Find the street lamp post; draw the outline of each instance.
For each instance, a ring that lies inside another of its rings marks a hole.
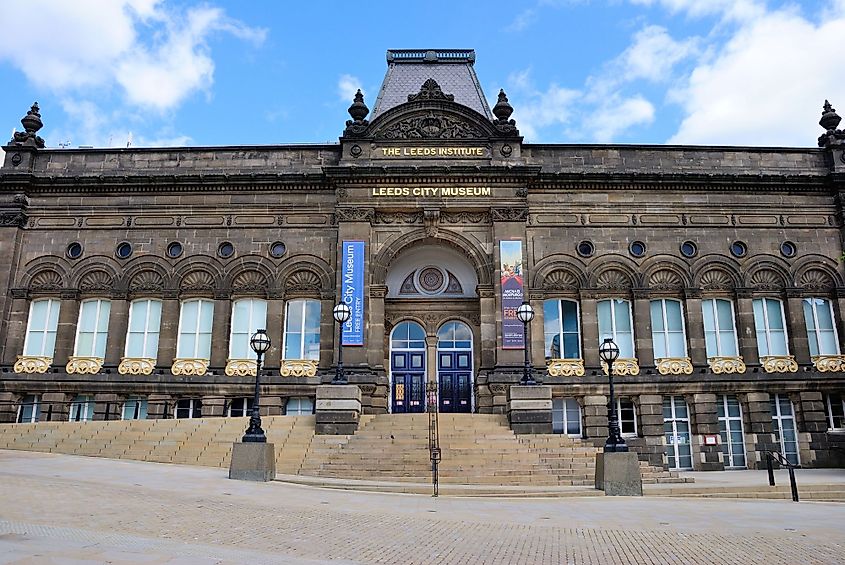
[[[343,361],[343,325],[351,318],[351,310],[347,304],[341,301],[333,308],[333,317],[339,326],[338,339],[338,361],[334,378],[331,384],[347,384],[348,382],[344,374]]]
[[[617,452],[628,452],[628,447],[621,435],[617,415],[614,391],[613,370],[613,364],[619,357],[619,348],[611,338],[605,338],[599,349],[599,353],[602,360],[606,363],[607,367],[609,381],[610,401],[608,412],[608,436],[604,448],[604,453]]]
[[[528,302],[523,302],[518,308],[516,314],[518,319],[523,323],[524,329],[523,337],[524,345],[524,366],[523,377],[520,383],[522,385],[536,385],[537,383],[533,378],[531,368],[529,351],[530,345],[528,337],[528,325],[533,319],[535,314],[534,310]]]
[[[250,346],[257,355],[256,374],[252,412],[250,418],[249,425],[241,442],[266,443],[267,439],[265,433],[261,426],[261,421],[259,409],[260,393],[260,380],[262,365],[262,357],[269,349],[271,345],[271,341],[264,329],[259,329],[250,337]]]

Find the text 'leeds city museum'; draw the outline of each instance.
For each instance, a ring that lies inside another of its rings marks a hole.
[[[421,412],[428,409],[427,383],[437,383],[437,411],[505,413],[509,388],[523,380],[525,346],[530,353],[531,377],[552,389],[551,428],[599,446],[607,436],[608,380],[598,354],[601,342],[610,336],[621,350],[613,368],[621,433],[644,460],[673,469],[715,470],[760,466],[763,451],[773,448],[806,467],[845,464],[845,354],[845,271],[842,263],[845,196],[845,134],[830,103],[822,109],[820,147],[776,148],[524,144],[504,91],[491,109],[476,77],[473,50],[390,50],[382,89],[372,102],[356,95],[338,144],[203,148],[47,149],[37,133],[43,124],[36,104],[21,121],[25,128],[8,143],[0,179],[0,422],[246,415],[251,406],[256,362],[248,338],[263,327],[273,343],[264,361],[262,414],[312,414],[317,386],[332,381],[338,356],[338,333],[332,310],[341,299],[352,311],[342,330],[345,377],[360,388],[364,413]],[[534,319],[525,324],[516,315],[524,300],[533,307]]]

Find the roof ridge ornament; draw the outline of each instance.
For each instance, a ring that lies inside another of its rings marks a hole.
[[[497,102],[492,111],[496,118],[493,122],[494,125],[500,132],[511,135],[520,135],[515,125],[515,120],[509,118],[513,112],[513,108],[509,102],[506,94],[503,89],[500,89]]]
[[[25,116],[20,120],[25,130],[24,132],[14,132],[13,137],[9,144],[21,146],[25,145],[40,148],[45,148],[45,141],[36,133],[44,126],[41,118],[39,104],[35,101]]]
[[[433,78],[429,78],[422,85],[419,92],[415,94],[408,94],[408,100],[409,102],[421,100],[445,100],[454,102],[454,95],[444,93],[439,85]]]
[[[837,113],[828,100],[825,100],[821,119],[819,121],[819,125],[825,129],[825,134],[821,135],[818,140],[819,147],[828,148],[834,146],[845,145],[845,131],[836,129],[842,119]]]

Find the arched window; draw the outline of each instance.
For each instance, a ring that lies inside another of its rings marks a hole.
[[[265,300],[253,298],[242,298],[234,301],[232,308],[231,329],[229,343],[229,359],[256,359],[257,355],[252,349],[249,342],[250,338],[257,330],[266,328],[267,304]]]
[[[687,356],[686,342],[682,306],[680,300],[658,299],[650,302],[653,347],[655,359],[676,358],[682,358]]]
[[[758,350],[759,356],[784,356],[789,354],[787,342],[787,336],[785,324],[785,319],[782,300],[769,298],[753,299],[753,306]]]
[[[803,308],[811,356],[826,355],[838,355],[840,351],[834,322],[832,305],[829,300],[821,298],[803,298]]]
[[[130,306],[129,322],[125,348],[125,357],[132,358],[150,358],[154,359],[157,357],[162,303],[158,300],[143,299],[133,301]]]
[[[320,328],[321,306],[319,300],[307,299],[290,300],[286,305],[285,328],[283,340],[283,359],[290,360],[299,359],[318,360],[320,348]]]
[[[599,322],[599,345],[606,338],[611,337],[620,349],[620,358],[634,358],[635,354],[630,300],[614,298],[598,301],[597,306]]]
[[[36,300],[31,303],[23,354],[29,356],[53,357],[54,353],[60,301],[53,298]]]
[[[445,323],[438,331],[438,348],[443,349],[470,349],[472,346],[472,334],[470,329],[465,323],[455,321]]]
[[[177,358],[184,359],[210,359],[213,313],[214,306],[212,301],[204,299],[193,299],[182,302],[181,308],[177,349]]]
[[[421,326],[414,322],[410,322],[406,321],[399,324],[395,327],[391,335],[392,344],[391,349],[425,349],[425,332]]]
[[[561,300],[555,299],[544,301],[544,319],[545,355],[546,359],[581,359],[580,342],[580,326],[578,302],[571,300]]]
[[[110,301],[102,299],[83,300],[80,309],[77,330],[75,349],[74,355],[80,357],[93,357],[104,358],[105,354],[110,310]]]
[[[723,299],[706,299],[701,301],[705,336],[707,358],[720,357],[734,357],[739,356],[733,303],[729,300]]]

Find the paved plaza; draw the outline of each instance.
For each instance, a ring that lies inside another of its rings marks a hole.
[[[263,484],[227,480],[226,470],[0,450],[0,564],[249,563],[333,564],[372,563],[425,564],[429,563],[542,564],[581,563],[705,563],[710,564],[845,563],[845,503],[673,498],[607,498],[511,499],[438,497],[329,490],[274,482]]]

